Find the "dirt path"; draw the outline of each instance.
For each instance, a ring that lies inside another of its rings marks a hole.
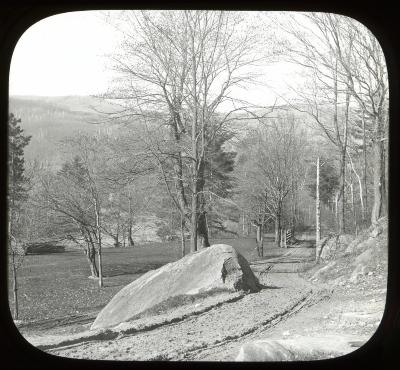
[[[309,297],[299,309],[295,310],[278,321],[264,326],[247,336],[240,338],[190,354],[186,359],[197,361],[234,361],[242,346],[253,341],[263,339],[278,340],[293,339],[301,343],[303,338],[315,338],[328,336],[332,340],[338,342],[344,339],[355,350],[368,341],[376,330],[380,322],[384,308],[386,295],[384,290],[371,292],[365,295],[355,290],[350,292],[341,288],[333,291],[322,291]]]
[[[49,350],[50,353],[66,357],[83,358],[138,360],[147,360],[164,359],[173,360],[194,359],[205,349],[209,350],[215,346],[228,345],[237,340],[274,326],[303,309],[327,297],[329,292],[323,289],[317,289],[293,273],[271,273],[262,279],[262,283],[268,286],[260,292],[248,295],[239,300],[216,307],[199,315],[195,315],[177,323],[162,326],[155,329],[118,337],[112,340],[94,341],[76,344],[71,346]]]

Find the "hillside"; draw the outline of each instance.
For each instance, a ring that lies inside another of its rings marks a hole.
[[[63,156],[60,145],[60,141],[77,133],[95,133],[103,131],[109,131],[115,129],[112,125],[99,124],[101,117],[95,110],[110,111],[113,105],[95,98],[75,96],[56,97],[15,96],[10,98],[9,103],[9,111],[22,121],[21,123],[22,127],[28,135],[32,135],[31,141],[25,151],[25,155],[28,162],[37,159],[42,162],[47,162],[53,165],[59,165],[63,160]]]
[[[10,112],[22,120],[22,126],[26,133],[33,136],[25,153],[27,162],[35,159],[57,166],[63,161],[63,155],[61,150],[60,141],[77,133],[95,134],[101,132],[112,132],[118,128],[110,123],[101,123],[105,117],[99,112],[116,112],[119,108],[111,102],[90,96],[58,96],[54,97],[38,96],[11,96],[9,102]],[[319,143],[323,138],[316,133],[315,126],[307,115],[287,106],[278,106],[267,116],[272,118],[289,111],[295,115],[297,123],[312,142]],[[258,120],[253,117],[241,113],[234,116],[235,120],[230,121],[231,128],[237,133],[236,138],[242,138],[248,130],[257,126]],[[227,150],[236,150],[235,143],[227,146]],[[256,114],[261,117],[265,112],[259,109]]]
[[[319,263],[307,273],[307,277],[312,281],[328,282],[336,286],[340,286],[349,288],[356,286],[361,289],[380,286],[385,283],[387,274],[388,253],[387,248],[388,241],[387,218],[383,216],[378,223],[363,231],[356,237],[349,235],[333,235],[322,240],[317,250],[317,255],[319,255]]]

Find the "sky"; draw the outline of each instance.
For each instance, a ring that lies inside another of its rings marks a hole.
[[[115,49],[118,41],[115,31],[101,17],[100,12],[70,12],[46,18],[38,22],[26,30],[18,42],[14,51],[10,68],[10,95],[34,95],[45,96],[86,95],[95,94],[105,90],[108,83],[112,76],[106,68],[106,60],[105,55]]]
[[[22,35],[15,48],[10,69],[10,95],[60,96],[73,95],[88,95],[105,93],[113,77],[112,72],[107,67],[107,54],[112,53],[117,47],[120,41],[118,32],[104,20],[104,13],[97,11],[88,11],[84,12],[71,12],[53,16],[42,20],[32,26]],[[265,80],[270,87],[257,87],[239,93],[245,100],[251,100],[256,104],[264,105],[273,104],[276,98],[271,86],[282,89],[287,81],[292,79],[291,67],[284,63],[277,63],[265,68]]]

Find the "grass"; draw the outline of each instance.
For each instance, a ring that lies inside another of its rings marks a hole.
[[[38,321],[93,313],[97,313],[122,288],[146,272],[178,259],[180,255],[180,242],[168,242],[164,243],[150,243],[132,248],[103,248],[103,264],[104,288],[99,288],[97,280],[89,279],[90,270],[83,252],[79,250],[68,250],[63,253],[25,256],[24,262],[18,271],[19,283],[19,318],[24,321]],[[249,261],[256,259],[255,242],[254,238],[240,238],[236,239],[219,239],[212,240],[212,244],[223,243],[231,245]],[[274,257],[280,254],[285,250],[274,248],[273,243],[267,240],[264,250],[266,257]],[[11,288],[9,294],[10,309],[13,309],[13,298]],[[9,277],[9,286],[12,286],[10,270]]]

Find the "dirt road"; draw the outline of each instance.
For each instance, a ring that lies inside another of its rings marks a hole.
[[[271,273],[261,282],[268,286],[259,293],[247,295],[234,302],[224,304],[199,315],[194,315],[180,322],[129,335],[124,335],[112,340],[91,341],[77,344],[63,348],[57,348],[49,350],[50,353],[66,357],[108,359],[141,360],[147,360],[166,359],[171,360],[194,359],[205,349],[209,350],[216,345],[226,344],[235,340],[242,339],[263,329],[269,328],[286,319],[300,310],[313,304],[322,299],[327,298],[327,291],[316,289],[302,279],[296,274]]]
[[[252,267],[265,287],[258,293],[240,296],[226,303],[216,305],[211,309],[183,316],[173,322],[133,331],[121,331],[117,336],[109,337],[83,339],[72,344],[47,347],[46,351],[59,356],[76,358],[122,360],[189,360],[234,361],[242,345],[256,339],[294,337],[304,335],[317,335],[328,331],[334,335],[348,335],[357,342],[363,342],[370,337],[378,325],[383,310],[385,297],[383,289],[377,300],[376,292],[371,292],[371,296],[364,294],[356,299],[349,296],[348,290],[335,290],[327,285],[313,284],[305,280],[296,272],[278,272],[282,271],[300,271],[303,265],[308,263],[313,254],[313,248],[293,248],[288,251],[286,257],[254,263]],[[362,306],[365,311],[357,313],[358,299],[364,299]],[[348,322],[356,318],[356,324],[352,326]],[[350,294],[357,295],[359,291],[355,290]]]

